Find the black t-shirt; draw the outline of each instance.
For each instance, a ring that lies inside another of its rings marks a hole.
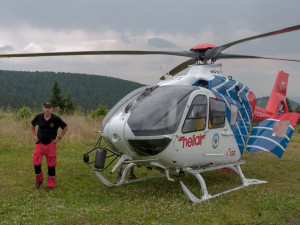
[[[39,127],[38,131],[37,136],[40,142],[44,144],[49,144],[51,141],[55,139],[57,135],[57,131],[59,127],[62,129],[64,129],[67,125],[62,119],[54,114],[51,114],[51,118],[50,119],[46,121],[44,118],[44,114],[42,113],[43,114],[38,114],[31,122],[32,125],[34,126],[38,125]]]

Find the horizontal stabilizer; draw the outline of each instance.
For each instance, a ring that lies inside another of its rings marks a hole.
[[[271,119],[267,119],[255,125],[252,129],[251,135],[250,135],[246,149],[249,152],[263,151],[267,151],[271,152],[276,155],[280,158],[285,150],[291,138],[294,131],[296,125],[300,117],[298,113],[285,113],[275,117]]]

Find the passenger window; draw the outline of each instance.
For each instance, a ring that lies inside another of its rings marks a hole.
[[[236,105],[232,104],[231,105],[231,115],[230,124],[231,126],[235,125],[237,117],[238,111],[238,107]]]
[[[204,130],[206,127],[207,113],[207,101],[206,96],[201,95],[197,95],[194,99],[190,108],[183,126],[182,131],[184,133],[199,131]]]
[[[223,101],[212,98],[210,98],[209,115],[209,128],[211,129],[224,127],[225,125],[225,115],[226,109],[225,102]]]

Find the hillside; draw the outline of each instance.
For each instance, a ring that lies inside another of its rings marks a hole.
[[[142,86],[142,84],[115,78],[103,76],[81,74],[69,73],[39,72],[10,71],[0,70],[0,82],[1,86],[0,91],[0,108],[5,108],[9,107],[15,109],[25,106],[33,108],[40,108],[42,103],[50,98],[52,94],[52,88],[55,81],[57,81],[61,89],[61,94],[66,96],[67,90],[70,90],[72,95],[73,100],[76,106],[82,107],[84,111],[97,108],[99,104],[104,105],[110,108],[120,100],[124,96],[133,90]]]

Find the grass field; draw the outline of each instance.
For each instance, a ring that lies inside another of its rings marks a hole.
[[[82,155],[92,148],[97,139],[97,135],[94,131],[100,129],[100,121],[88,119],[82,116],[75,116],[63,117],[70,127],[67,134],[58,145],[57,176],[57,186],[52,192],[45,191],[45,184],[38,190],[34,188],[34,172],[32,164],[32,156],[34,145],[29,128],[29,120],[16,120],[12,114],[0,116],[0,224],[300,224],[300,134],[298,129],[282,158],[278,159],[275,155],[263,152],[252,154],[246,152],[243,157],[247,162],[241,166],[246,177],[267,180],[267,184],[256,185],[247,187],[198,204],[193,204],[186,199],[178,181],[182,180],[192,191],[200,196],[200,189],[199,185],[194,177],[175,178],[175,182],[168,182],[165,177],[117,187],[109,188],[100,183],[92,171],[82,161]],[[202,173],[211,194],[240,184],[240,180],[237,174],[216,171]],[[142,168],[137,168],[135,174],[139,177],[152,172]],[[46,175],[46,163],[44,158],[43,170]]]

